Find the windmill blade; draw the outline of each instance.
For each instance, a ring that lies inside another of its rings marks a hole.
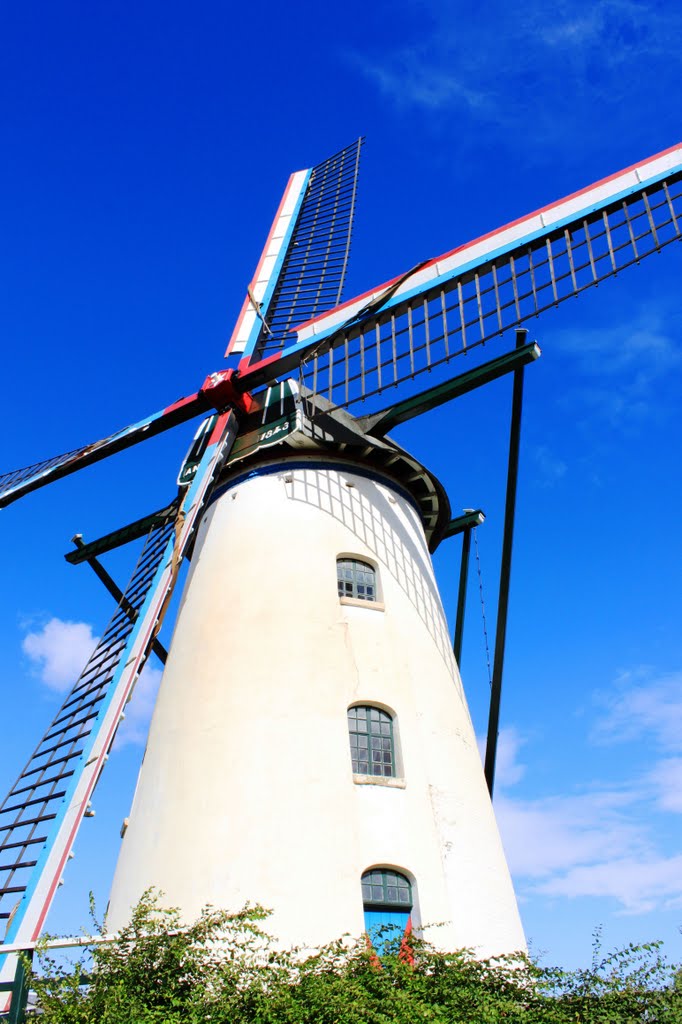
[[[110,684],[133,630],[133,618],[126,609],[119,606],[80,676],[17,780],[0,807],[0,920],[8,921],[12,915],[10,909],[29,888],[31,874],[50,839],[46,833],[63,807],[68,784],[76,776],[79,762],[85,752],[85,745],[96,730],[96,721],[110,693]],[[125,594],[127,608],[133,610],[136,619],[152,585],[156,572],[175,530],[175,518],[164,526],[151,530]]]
[[[0,921],[8,926],[3,943],[17,945],[34,941],[40,933],[81,822],[112,745],[117,728],[165,613],[180,565],[216,475],[229,452],[237,430],[236,416],[230,411],[219,416],[200,465],[174,519],[152,529],[122,602],[81,675],[0,809]],[[11,980],[14,974],[15,958],[3,955],[0,944],[0,981]]]
[[[243,353],[239,371],[246,371],[251,362],[276,358],[290,342],[290,331],[295,325],[337,305],[340,301],[349,256],[356,198],[360,151],[364,139],[360,139],[315,167],[291,175],[276,215],[225,355]]]
[[[297,327],[296,337],[275,362],[250,365],[240,384],[249,388],[300,366],[301,383],[339,408],[381,393],[386,387],[404,384],[427,370],[431,370],[607,278],[680,238],[682,215],[682,146],[677,146],[448,253],[425,262],[389,282]]]
[[[233,371],[227,370],[211,374],[198,392],[188,397],[180,399],[166,408],[104,439],[64,454],[0,476],[0,508],[5,507],[24,495],[39,488],[192,419],[210,409],[224,409],[231,406],[248,412],[251,397],[237,391],[233,382]]]

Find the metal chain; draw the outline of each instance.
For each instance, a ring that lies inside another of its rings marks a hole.
[[[477,537],[477,530],[474,526],[473,533],[477,570],[481,608],[486,659],[489,685],[492,689],[492,679],[490,654],[486,618],[480,558]]]

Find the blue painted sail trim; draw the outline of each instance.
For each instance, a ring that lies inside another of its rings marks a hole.
[[[364,139],[359,139],[354,143],[312,169],[286,245],[282,250],[277,280],[273,282],[262,311],[268,327],[259,323],[256,341],[246,351],[249,360],[259,361],[288,348],[291,337],[290,332],[296,325],[338,305],[341,300],[348,260],[355,211],[360,151]]]
[[[113,698],[117,678],[125,666],[124,651],[128,648],[134,625],[130,615],[119,606],[84,669],[22,773],[0,808],[0,858],[15,868],[3,872],[1,866],[0,908],[5,909],[21,894],[22,902],[13,916],[5,941],[11,943],[20,929],[26,908],[32,897],[50,852],[53,838],[58,831],[69,806],[70,798],[96,741],[99,725]],[[172,521],[150,533],[126,592],[126,600],[138,618],[174,531]]]
[[[100,654],[100,644],[73,691],[87,691],[91,681],[97,693],[93,700],[90,715],[74,721],[74,727],[85,726],[75,737],[79,749],[73,749],[73,770],[64,775],[64,783],[53,795],[60,802],[44,820],[49,822],[40,853],[25,884],[20,904],[13,913],[4,942],[8,944],[30,940],[41,928],[89,798],[95,786],[114,737],[123,707],[141,670],[170,596],[182,555],[197,523],[214,477],[229,451],[236,432],[236,418],[229,412],[221,416],[195,477],[182,502],[183,517],[159,529],[153,555],[145,545],[138,567],[149,581],[135,593],[137,572],[125,594],[132,604],[140,611],[111,656]],[[59,714],[43,740],[60,742],[58,734],[60,719]],[[10,967],[12,958],[3,957],[0,945],[0,980]],[[12,814],[13,803],[3,805]],[[90,666],[93,671],[92,681],[87,675]],[[103,669],[103,680],[98,675]]]

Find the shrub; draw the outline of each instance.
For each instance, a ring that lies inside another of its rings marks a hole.
[[[313,953],[277,950],[261,925],[268,914],[261,907],[247,907],[236,915],[207,908],[190,928],[181,928],[180,912],[161,908],[152,893],[147,893],[135,910],[130,924],[112,944],[92,945],[78,963],[65,965],[39,949],[39,967],[33,981],[43,1024],[347,1024],[587,1024],[682,1024],[682,988],[679,972],[665,962],[657,943],[631,947],[603,956],[598,936],[591,968],[574,972],[542,967],[524,955],[480,961],[466,951],[443,953],[417,938],[411,938],[408,957],[399,937],[383,936],[381,958],[362,940],[342,939]]]

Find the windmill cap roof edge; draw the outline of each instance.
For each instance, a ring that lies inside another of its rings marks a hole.
[[[321,462],[347,468],[351,472],[382,477],[394,485],[408,497],[419,513],[430,551],[434,552],[442,538],[451,514],[450,503],[443,485],[422,463],[391,439],[374,437],[364,432],[355,417],[345,410],[332,407],[317,395],[313,403],[307,390],[289,386],[295,382],[285,382],[291,401],[280,417],[263,422],[260,410],[243,420],[237,440],[212,500],[250,472],[259,469],[264,471],[267,465]]]

